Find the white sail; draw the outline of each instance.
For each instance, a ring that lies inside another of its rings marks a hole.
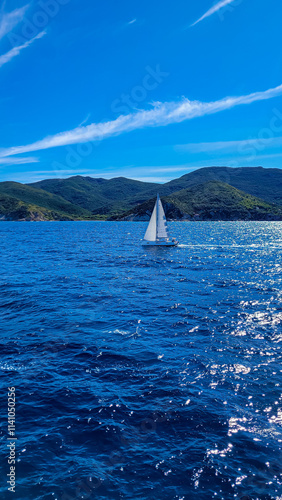
[[[158,194],[157,203],[157,239],[164,238],[168,238],[167,222],[161,201]]]
[[[160,240],[167,239],[168,235],[167,224],[165,215],[161,201],[158,195],[150,221],[146,232],[143,240],[152,242]]]
[[[156,202],[147,230],[144,237],[144,240],[149,241],[156,241],[157,235],[157,202]]]

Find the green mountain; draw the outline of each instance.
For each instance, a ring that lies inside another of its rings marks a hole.
[[[46,191],[55,195],[59,195],[72,204],[77,205],[89,211],[93,214],[102,214],[106,215],[110,213],[119,213],[127,209],[131,206],[131,199],[143,192],[155,188],[159,185],[155,184],[132,180],[121,177],[108,180],[101,178],[94,178],[88,177],[76,176],[68,179],[56,179],[46,180],[28,185],[28,186]]]
[[[180,190],[167,197],[162,198],[164,207],[167,217],[171,219],[188,220],[282,220],[282,207],[271,204],[237,189],[225,183],[216,181],[210,181],[190,188]],[[155,201],[154,197],[119,217],[119,220],[148,220],[152,212]]]
[[[282,205],[282,170],[275,168],[272,169],[260,167],[246,167],[242,168],[220,167],[209,167],[200,169],[183,176],[179,180],[168,183],[174,192],[176,186],[184,183],[186,188],[209,181],[218,181],[223,182],[252,195],[274,204]]]
[[[93,218],[91,212],[85,210],[79,206],[71,204],[60,196],[54,195],[42,190],[33,188],[29,186],[14,182],[2,182],[0,185],[0,217],[15,220],[23,219],[34,220],[67,220],[86,219]]]
[[[206,220],[231,220],[235,219],[246,220],[281,220],[282,194],[282,169],[265,169],[261,167],[241,168],[219,167],[207,167],[196,170],[164,184],[155,184],[128,179],[121,177],[108,180],[99,178],[77,176],[66,179],[51,179],[25,185],[15,182],[0,182],[0,220],[88,220],[105,219],[148,218],[150,210],[158,191],[164,202],[168,217],[177,219],[194,217]]]
[[[282,208],[268,203],[261,199],[233,187],[226,183],[215,181],[208,181],[203,184],[179,191],[169,196],[168,202],[176,206],[182,213],[190,215],[192,217],[197,216],[203,220],[257,220],[282,219]]]
[[[178,191],[202,184],[209,181],[214,181],[223,182],[247,193],[271,203],[282,205],[282,170],[277,168],[249,167],[238,168],[226,167],[205,167],[184,175],[181,177],[164,184],[159,187],[159,192],[161,196],[168,196],[173,193]],[[135,203],[141,203],[157,194],[155,189],[151,189],[134,198]]]

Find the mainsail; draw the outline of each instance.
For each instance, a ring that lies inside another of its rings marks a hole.
[[[145,241],[156,241],[160,239],[164,239],[168,238],[167,224],[165,215],[161,201],[158,195],[152,215],[146,232],[144,238]]]
[[[144,240],[149,241],[154,241],[156,240],[157,228],[157,205],[156,203],[149,223],[146,233],[145,232]]]
[[[156,205],[157,203],[157,239],[166,238],[168,238],[167,222],[161,201],[158,194]]]

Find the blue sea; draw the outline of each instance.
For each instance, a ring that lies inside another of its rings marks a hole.
[[[61,222],[29,223],[3,222],[0,226],[1,261],[0,295],[1,343],[1,499],[70,500],[82,499],[115,500],[277,500],[282,499],[282,303],[282,222],[215,222],[169,223],[171,235],[180,240],[179,248],[142,248],[141,241],[147,223],[103,222]],[[14,386],[16,394],[16,493],[9,492],[7,483],[8,463],[7,390]]]

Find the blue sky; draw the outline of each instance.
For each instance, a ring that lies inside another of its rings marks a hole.
[[[30,182],[46,178],[65,177],[78,174],[110,178],[117,176],[164,182],[200,167],[212,165],[282,167],[282,36],[281,27],[282,5],[279,0],[197,0],[152,1],[106,0],[47,0],[33,1],[5,0],[0,9],[0,102],[1,106],[0,179]]]

